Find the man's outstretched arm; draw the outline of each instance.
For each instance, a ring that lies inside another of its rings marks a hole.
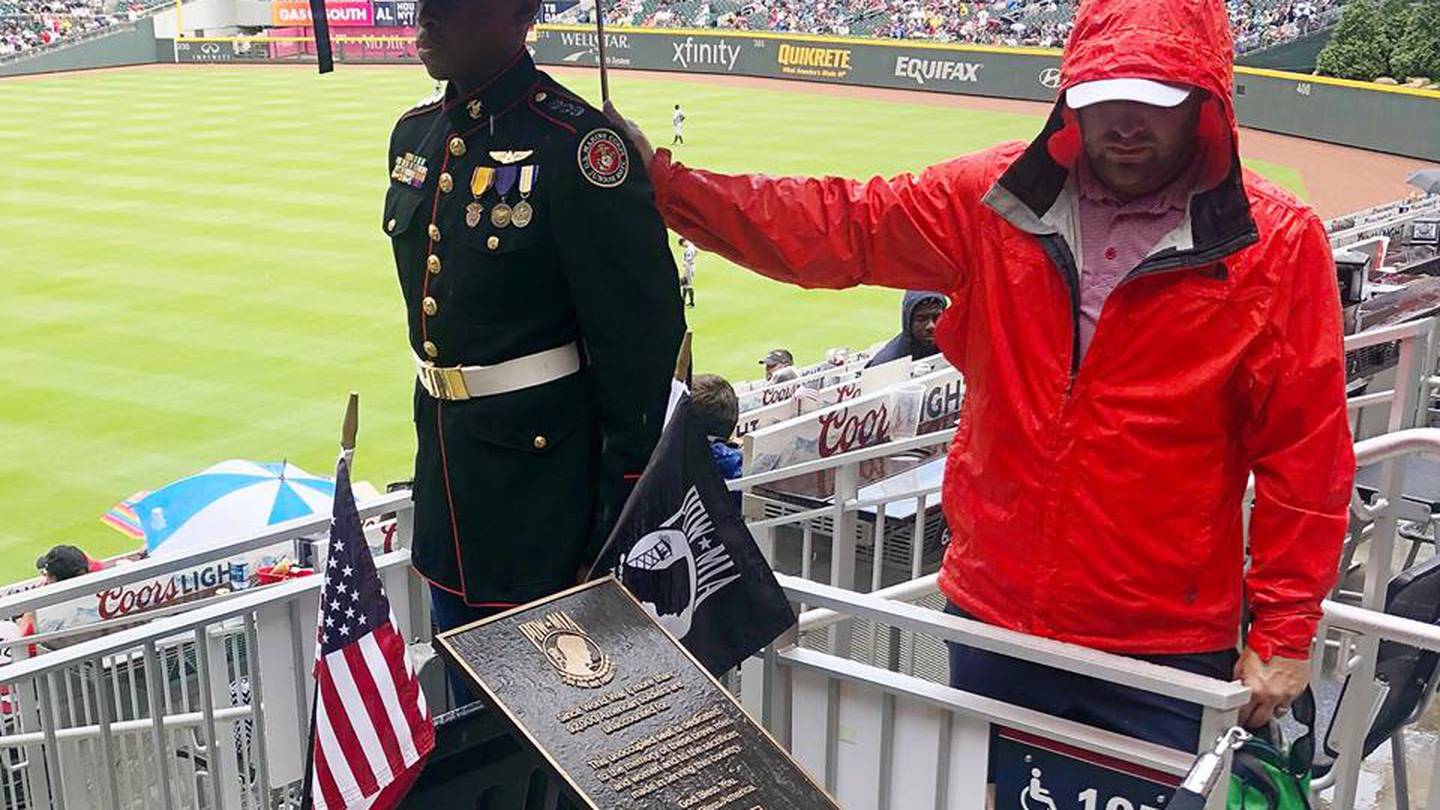
[[[727,175],[688,168],[674,161],[667,150],[656,152],[639,129],[607,104],[606,114],[631,137],[654,183],[657,204],[668,226],[700,247],[771,278],[811,288],[843,288],[864,284],[910,289],[954,290],[964,269],[967,237],[973,232],[970,219],[983,189],[979,188],[986,156],[963,157],[926,169],[918,175],[907,174],[864,182],[840,178],[775,178],[757,174]]]

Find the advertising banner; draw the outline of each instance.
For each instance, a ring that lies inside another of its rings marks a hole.
[[[745,439],[745,474],[755,474],[828,457],[890,441],[893,429],[899,426],[894,411],[899,389],[892,389],[839,404],[750,434]],[[948,368],[917,378],[915,382],[921,389],[919,413],[909,416],[908,434],[928,432],[946,427],[958,412],[963,395],[963,382],[958,371]]]
[[[270,44],[260,42],[250,42],[242,40],[226,41],[187,41],[182,39],[174,43],[175,59],[180,63],[223,63],[246,62],[259,63],[273,61]]]
[[[376,25],[373,6],[370,0],[326,0],[326,15],[331,27],[368,27]],[[312,22],[310,4],[304,0],[271,0],[272,26],[309,26]]]
[[[392,27],[400,25],[397,21],[398,16],[397,5],[394,0],[375,0],[372,4],[372,13],[374,25],[378,27]]]
[[[36,611],[36,632],[43,634],[120,618],[135,616],[160,608],[263,585],[260,569],[273,566],[283,559],[304,562],[317,569],[323,567],[328,543],[328,533],[323,533],[296,541],[287,541],[246,553],[206,561],[180,571],[125,584],[118,584],[67,602],[42,607]],[[393,512],[364,519],[362,524],[367,543],[375,557],[393,551],[398,545],[398,522]],[[138,553],[107,562],[113,567],[140,561],[143,557]],[[374,498],[374,490],[362,481],[355,486],[363,500],[367,487]],[[304,561],[307,549],[313,542],[317,559]]]

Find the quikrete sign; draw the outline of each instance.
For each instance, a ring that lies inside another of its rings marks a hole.
[[[782,73],[791,75],[830,78],[845,78],[852,70],[852,51],[847,48],[834,48],[796,45],[785,43],[780,45],[777,54],[777,62]]]

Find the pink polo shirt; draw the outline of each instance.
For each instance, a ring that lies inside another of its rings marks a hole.
[[[1082,359],[1094,336],[1105,302],[1124,277],[1136,267],[1163,237],[1182,223],[1196,176],[1194,169],[1183,173],[1163,190],[1123,203],[1092,174],[1082,157],[1078,169],[1078,214],[1081,250],[1079,258],[1080,290],[1080,350]]]

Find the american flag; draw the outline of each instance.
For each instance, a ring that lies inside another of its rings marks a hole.
[[[397,633],[390,606],[365,539],[351,489],[348,459],[338,461],[329,554],[320,604],[315,668],[316,696],[312,713],[310,767],[305,790],[310,807],[327,810],[396,807],[418,775],[434,745],[434,725],[408,656],[404,639]]]

